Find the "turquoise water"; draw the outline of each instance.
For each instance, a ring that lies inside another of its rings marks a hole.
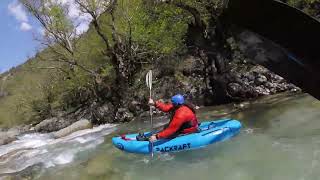
[[[244,126],[239,135],[227,141],[208,146],[207,148],[185,152],[156,155],[153,159],[149,156],[124,153],[112,146],[111,141],[112,136],[124,133],[129,133],[149,129],[148,119],[140,120],[124,125],[112,127],[103,135],[104,141],[90,148],[82,149],[83,144],[75,144],[71,145],[65,142],[65,146],[60,147],[71,151],[73,147],[80,150],[73,154],[72,161],[50,167],[43,166],[44,163],[36,164],[26,169],[10,175],[2,176],[4,178],[12,177],[38,179],[91,179],[148,180],[176,179],[191,180],[210,180],[214,179],[237,180],[318,180],[320,176],[320,133],[320,102],[305,94],[297,95],[279,95],[240,104],[201,108],[198,113],[199,119],[206,120],[228,117],[240,120]],[[155,124],[163,124],[165,120],[157,119]],[[96,134],[92,134],[87,137],[96,137]]]

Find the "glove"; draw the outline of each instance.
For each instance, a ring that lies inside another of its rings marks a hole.
[[[151,106],[155,106],[155,104],[154,100],[150,98],[148,104]]]
[[[150,136],[149,140],[150,142],[154,142],[157,141],[157,136],[155,135],[151,135],[153,136]]]

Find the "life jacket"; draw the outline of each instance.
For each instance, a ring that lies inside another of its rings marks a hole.
[[[174,107],[170,112],[170,120],[168,124],[164,127],[164,129],[168,127],[172,121],[175,115],[176,111],[180,108],[184,106],[188,108],[195,114],[195,109],[193,105],[188,103],[185,104],[176,106],[174,106]],[[189,121],[188,121],[182,124],[181,126],[175,134],[175,135],[180,134],[186,129],[193,127],[195,126],[193,125],[191,120]]]

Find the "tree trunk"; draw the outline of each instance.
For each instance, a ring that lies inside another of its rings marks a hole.
[[[196,24],[189,24],[188,29],[186,42],[188,47],[193,52],[195,47],[197,50],[202,52],[202,57],[206,62],[207,66],[205,72],[205,77],[208,77],[209,81],[209,86],[206,92],[211,92],[211,94],[207,94],[207,96],[210,96],[211,101],[206,102],[206,104],[222,104],[230,102],[230,98],[227,92],[227,86],[230,80],[229,76],[230,77],[228,64],[231,58],[230,57],[231,52],[229,47],[227,45],[225,38],[224,31],[218,23],[216,25],[213,29],[216,31],[207,33],[212,35],[206,36],[206,29],[201,22]],[[215,18],[210,20],[216,22]]]

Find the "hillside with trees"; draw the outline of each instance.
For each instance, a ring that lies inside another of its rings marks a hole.
[[[241,101],[262,96],[290,90],[296,91],[297,88],[276,75],[261,67],[248,62],[246,57],[238,50],[237,45],[228,32],[220,26],[219,16],[223,11],[223,1],[215,0],[196,1],[192,0],[179,1],[173,0],[156,1],[146,0],[75,0],[75,4],[81,9],[81,13],[91,18],[90,29],[84,33],[77,32],[77,22],[67,17],[68,9],[64,4],[49,0],[19,0],[24,6],[40,23],[45,31],[45,35],[37,38],[43,46],[35,56],[29,59],[26,63],[14,68],[0,76],[0,126],[7,127],[22,124],[37,124],[46,119],[57,117],[67,119],[69,124],[82,118],[87,118],[97,124],[109,122],[124,122],[129,121],[142,114],[148,109],[147,103],[148,93],[145,86],[145,74],[149,69],[153,69],[155,74],[154,84],[155,88],[155,98],[168,98],[175,93],[180,92],[185,94],[190,101],[199,105],[214,105]],[[319,17],[319,1],[291,1],[286,2],[302,9],[315,17]]]

